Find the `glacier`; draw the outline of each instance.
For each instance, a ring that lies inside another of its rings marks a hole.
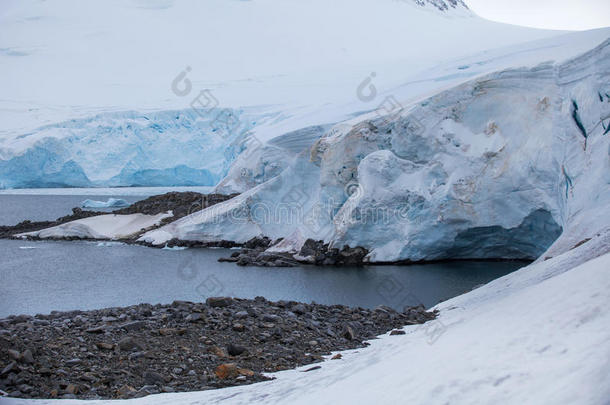
[[[564,252],[610,227],[605,214],[610,204],[610,140],[605,131],[606,122],[610,122],[610,101],[607,97],[610,66],[610,39],[580,56],[560,63],[543,63],[530,68],[513,68],[485,75],[411,104],[390,114],[368,113],[335,125],[310,148],[300,152],[280,174],[244,192],[238,197],[145,234],[141,240],[160,245],[173,238],[208,242],[226,240],[242,243],[253,237],[285,238],[281,244],[296,253],[306,238],[329,241],[332,246],[360,246],[369,250],[369,262],[422,261],[449,259],[538,259],[549,247],[548,257]]]
[[[476,16],[461,1],[437,0],[398,1],[342,0],[329,4],[323,0],[235,2],[165,1],[162,7],[144,7],[134,0],[124,4],[94,1],[84,5],[64,0],[51,4],[34,0],[7,3],[0,11],[0,24],[4,34],[0,40],[0,61],[0,86],[4,91],[0,104],[0,188],[167,186],[210,186],[222,183],[222,189],[240,193],[283,171],[294,154],[296,142],[286,148],[285,135],[302,136],[304,140],[323,132],[330,126],[376,107],[388,91],[404,101],[501,67],[530,59],[535,49],[536,56],[571,53],[602,32],[581,33],[588,41],[574,40],[560,32],[533,29],[489,22]],[[262,148],[247,165],[232,165],[243,151],[244,132]],[[223,112],[242,124],[237,134],[227,135],[227,124],[219,131],[214,118]],[[192,106],[198,93],[207,90],[213,105],[208,111],[199,111]],[[373,103],[355,92],[360,86],[379,95]],[[181,30],[167,25],[169,21],[180,21]],[[184,91],[172,91],[175,80]],[[361,86],[372,75],[375,83]],[[271,142],[278,137],[284,137],[283,144]],[[211,16],[201,25],[200,15]],[[443,27],[437,31],[427,29],[433,26]],[[279,42],[276,33],[283,33]]]
[[[229,166],[241,151],[244,136],[252,126],[273,116],[272,113],[238,110],[223,109],[222,114],[229,116],[231,120],[222,120],[218,118],[222,112],[189,109],[175,111],[102,113],[90,118],[77,119],[45,126],[19,136],[15,143],[29,144],[29,138],[36,138],[23,154],[14,156],[0,147],[0,155],[5,157],[0,163],[0,187],[5,188],[62,187],[197,186],[214,186],[226,174]],[[234,130],[234,122],[239,123],[238,131]]]

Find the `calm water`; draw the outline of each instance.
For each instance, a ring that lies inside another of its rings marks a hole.
[[[82,202],[87,199],[102,201],[107,201],[109,197],[125,199],[129,204],[153,195],[162,194],[171,191],[192,191],[204,193],[211,192],[211,187],[132,187],[128,188],[71,189],[67,188],[59,189],[36,189],[0,190],[0,225],[15,225],[24,220],[38,221],[53,220],[65,215],[70,214],[73,207],[80,207]],[[117,208],[108,209],[93,209],[97,211],[111,211]]]
[[[511,262],[506,263],[464,262],[408,266],[370,266],[363,268],[325,268],[313,267],[277,268],[239,267],[230,263],[218,263],[217,258],[231,254],[230,250],[214,249],[165,250],[103,242],[39,242],[0,240],[0,273],[2,289],[0,296],[0,315],[47,313],[54,310],[93,309],[142,303],[170,303],[174,300],[202,301],[209,297],[222,295],[246,298],[253,298],[260,295],[272,300],[289,300],[368,307],[384,304],[399,309],[407,305],[423,304],[428,307],[516,270],[524,264]],[[69,213],[71,208],[90,196],[14,196],[0,195],[0,223],[16,223],[24,219],[51,219]],[[122,197],[133,202],[142,197]]]
[[[88,195],[0,195],[0,225],[15,225],[24,220],[38,221],[53,220],[71,213],[73,207],[80,207],[82,202],[87,199],[102,201],[107,201],[110,196]],[[120,198],[125,200],[130,204],[145,198],[140,196],[118,196],[114,198]],[[101,209],[92,209],[98,211],[111,211],[119,208]]]

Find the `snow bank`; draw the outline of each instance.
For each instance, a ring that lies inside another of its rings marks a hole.
[[[107,208],[122,207],[126,207],[130,205],[127,201],[123,200],[124,199],[109,198],[106,202],[102,201],[92,200],[88,199],[83,201],[81,204],[81,208]]]
[[[36,237],[44,239],[49,238],[76,238],[99,239],[120,239],[132,237],[146,229],[160,224],[163,219],[172,217],[174,215],[170,212],[153,215],[136,214],[124,215],[117,215],[113,214],[96,216],[73,221],[57,226],[38,231],[16,235],[19,237]]]
[[[178,403],[201,404],[351,404],[355,403],[496,404],[539,404],[543,403],[605,405],[610,395],[609,365],[607,360],[610,356],[610,312],[606,310],[610,295],[610,232],[605,232],[579,247],[552,259],[531,265],[466,294],[437,305],[441,315],[436,321],[423,325],[405,327],[406,336],[385,336],[372,342],[369,348],[343,353],[343,359],[324,362],[321,369],[304,373],[302,369],[276,373],[277,380],[246,386],[192,393],[155,395],[121,402],[131,404],[166,405]],[[1,404],[78,404],[86,402],[71,400],[24,400],[0,399]],[[117,401],[88,401],[89,405],[109,404]]]

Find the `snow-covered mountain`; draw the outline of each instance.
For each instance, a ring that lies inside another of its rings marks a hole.
[[[0,187],[147,185],[214,185],[225,175],[240,152],[246,149],[246,133],[255,135],[256,146],[270,149],[267,153],[290,156],[295,149],[294,142],[286,149],[286,139],[304,132],[314,137],[314,132],[361,112],[376,108],[389,91],[402,102],[480,74],[527,60],[535,48],[540,55],[560,49],[568,53],[592,47],[594,33],[582,41],[556,37],[562,33],[492,23],[476,16],[460,1],[450,0],[315,0],[197,1],[187,0],[71,1],[7,0],[0,7]],[[277,173],[286,164],[261,158],[248,179],[233,176],[223,183],[240,191]],[[553,43],[521,45],[525,42],[552,37]],[[474,64],[466,66],[465,55],[478,55]],[[288,137],[277,143],[268,142],[287,133]]]

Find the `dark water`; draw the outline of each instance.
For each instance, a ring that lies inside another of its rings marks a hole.
[[[218,263],[217,258],[231,254],[229,250],[199,249],[172,251],[110,243],[78,242],[37,242],[0,240],[0,316],[23,313],[47,313],[54,310],[92,309],[146,303],[170,303],[174,300],[202,301],[208,297],[222,295],[246,298],[262,296],[272,300],[289,300],[368,307],[373,307],[382,304],[401,309],[406,305],[422,304],[429,307],[518,269],[523,263],[462,262],[409,266],[371,266],[364,268],[300,267],[294,268],[276,268],[240,267],[230,263]],[[109,196],[77,195],[0,195],[0,225],[11,225],[26,219],[35,220],[51,220],[69,213],[85,199],[106,201]],[[112,195],[132,203],[145,197]]]
[[[470,290],[474,287],[514,271],[523,264],[517,263],[464,262],[408,266],[372,266],[364,268],[331,268],[325,267],[275,268],[239,267],[233,264],[216,262],[219,257],[228,255],[231,251],[223,249],[195,249],[176,251],[155,249],[137,246],[89,242],[37,242],[0,240],[2,292],[0,299],[0,315],[48,313],[52,310],[92,309],[143,303],[170,303],[174,300],[202,301],[211,296],[230,296],[250,298],[260,295],[272,300],[289,300],[368,307],[373,307],[382,304],[400,309],[404,306],[422,303],[427,307]]]

